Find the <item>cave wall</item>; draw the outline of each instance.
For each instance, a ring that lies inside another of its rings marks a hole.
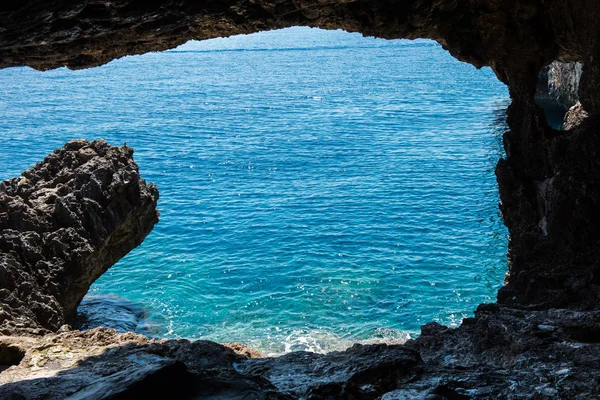
[[[169,49],[187,41],[301,25],[333,29],[339,28],[385,38],[429,38],[439,41],[454,57],[479,67],[489,65],[501,81],[508,85],[512,101],[507,118],[510,129],[504,136],[506,158],[499,161],[496,171],[501,199],[501,211],[510,233],[509,266],[505,287],[499,291],[499,302],[516,306],[542,308],[567,306],[585,309],[595,307],[600,299],[600,229],[600,172],[596,116],[600,108],[599,21],[600,5],[593,0],[218,0],[198,2],[191,0],[86,0],[10,0],[0,3],[0,68],[25,65],[41,70],[66,66],[73,69],[97,66],[124,55]],[[563,132],[551,130],[534,99],[540,70],[554,60],[584,63],[578,97],[589,116],[582,124]]]

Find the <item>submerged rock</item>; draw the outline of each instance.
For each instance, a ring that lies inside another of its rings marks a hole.
[[[0,333],[7,335],[11,334],[56,331],[72,317],[91,284],[109,268],[132,249],[140,244],[158,220],[157,204],[158,192],[155,186],[146,184],[139,174],[137,165],[133,160],[133,149],[126,147],[114,147],[101,140],[92,142],[76,140],[55,151],[34,167],[24,172],[21,177],[0,182]]]
[[[77,314],[73,326],[81,330],[87,330],[99,327],[110,327],[121,333],[133,332],[151,335],[151,332],[143,322],[146,315],[146,310],[140,305],[116,295],[87,295],[82,300],[77,310]]]

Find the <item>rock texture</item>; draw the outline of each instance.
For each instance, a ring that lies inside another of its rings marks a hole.
[[[156,208],[158,192],[155,186],[146,184],[140,177],[137,166],[132,158],[133,150],[126,147],[112,147],[102,140],[91,142],[77,140],[68,143],[19,177],[0,183],[0,334],[41,333],[58,330],[73,314],[92,283],[119,259],[141,243],[158,219]]]
[[[26,353],[20,363],[0,373],[0,398],[5,399],[139,399],[154,399],[161,398],[186,399],[194,398],[211,399],[287,399],[280,395],[269,382],[262,379],[243,376],[235,370],[234,365],[246,358],[223,346],[212,342],[198,341],[193,343],[183,340],[149,340],[143,336],[131,333],[123,334],[101,328],[83,332],[67,332],[34,340],[21,337],[0,337],[0,345],[20,346]]]
[[[387,38],[431,38],[438,41],[457,58],[477,66],[489,65],[501,81],[508,85],[513,100],[507,116],[510,129],[504,136],[507,157],[499,162],[497,172],[504,218],[511,235],[507,284],[498,297],[501,303],[523,306],[553,307],[567,304],[584,308],[594,307],[600,300],[600,254],[595,253],[600,237],[595,209],[600,195],[597,178],[599,173],[593,140],[596,127],[592,122],[580,129],[590,133],[567,136],[550,128],[534,99],[540,70],[554,61],[583,63],[578,97],[591,122],[600,105],[600,23],[600,5],[590,0],[423,0],[390,1],[386,0],[329,0],[275,1],[219,0],[206,3],[187,0],[146,1],[128,0],[101,1],[93,0],[3,2],[0,8],[0,67],[27,65],[40,70],[59,67],[82,68],[99,65],[121,56],[171,48],[190,39],[202,39],[298,25],[316,26],[329,29],[339,28]]]
[[[27,65],[41,70],[59,67],[82,68],[100,65],[122,56],[172,48],[189,40],[248,33],[297,25],[307,25],[330,29],[339,28],[387,38],[432,38],[445,45],[456,57],[477,65],[491,65],[503,81],[515,83],[511,71],[528,80],[534,79],[542,66],[558,58],[562,61],[580,61],[592,43],[583,43],[581,32],[589,37],[596,33],[595,17],[596,7],[585,0],[556,1],[530,0],[494,0],[486,1],[464,0],[407,0],[403,1],[375,0],[342,1],[338,0],[268,1],[223,0],[200,3],[192,0],[141,1],[137,0],[63,0],[59,2],[44,0],[30,0],[26,2],[8,1],[0,5],[0,67]]]
[[[72,398],[123,398],[135,396],[158,399],[167,381],[175,380],[168,390],[182,389],[181,398],[430,399],[508,398],[517,399],[600,399],[599,377],[600,231],[600,3],[590,0],[292,0],[143,1],[139,0],[4,1],[0,6],[0,67],[27,65],[37,69],[94,67],[121,56],[171,48],[186,41],[299,25],[344,29],[387,38],[433,38],[457,58],[479,67],[487,64],[508,87],[513,101],[506,115],[510,130],[503,135],[506,157],[500,160],[496,169],[504,221],[510,231],[509,270],[497,304],[480,306],[475,316],[453,330],[432,323],[424,326],[420,338],[403,346],[355,347],[347,351],[323,356],[297,352],[277,359],[249,360],[213,343],[153,342],[100,330],[89,331],[106,337],[99,344],[85,332],[50,334],[44,337],[3,338],[11,343],[0,344],[0,398],[57,398],[57,393],[70,393]],[[93,279],[143,238],[155,220],[156,191],[140,182],[127,149],[107,149],[122,156],[114,171],[131,166],[133,180],[121,178],[132,197],[103,214],[81,207],[84,201],[111,191],[103,171],[91,184],[92,167],[81,185],[77,177],[53,175],[54,165],[77,165],[82,142],[76,142],[77,150],[65,148],[47,161],[48,175],[41,170],[4,184],[0,193],[1,259],[0,322],[4,333],[26,328],[56,330],[66,320]],[[535,100],[540,70],[554,61],[583,63],[577,95],[586,116],[562,132],[550,128]],[[42,189],[48,180],[54,189],[69,181],[68,192],[52,195]],[[61,354],[70,354],[80,362],[71,365]]]
[[[554,61],[546,67],[540,72],[538,84],[536,92],[536,99],[553,103],[567,111],[576,104],[579,100],[578,90],[583,70],[583,65],[579,62],[564,63],[559,61]]]
[[[580,102],[577,102],[569,109],[565,115],[564,122],[564,130],[571,130],[575,128],[584,122],[584,121],[589,115],[583,108]]]
[[[296,352],[276,358],[249,358],[246,348],[237,353],[229,348],[209,341],[157,340],[130,333],[118,333],[111,329],[97,328],[84,332],[66,332],[40,337],[0,337],[0,394],[1,399],[128,399],[132,398],[223,399],[389,400],[410,399],[446,400],[463,399],[600,399],[600,311],[576,311],[561,309],[537,311],[525,311],[493,304],[480,306],[474,318],[465,320],[460,328],[452,329],[433,323],[423,326],[421,337],[404,345],[355,345],[346,351],[323,354]],[[14,349],[8,356],[8,348]]]
[[[131,333],[123,334],[101,328],[83,332],[67,332],[38,339],[8,337],[0,338],[0,346],[20,347],[24,353],[20,361],[0,374],[0,399],[127,399],[134,398],[155,399],[160,398],[193,399],[294,399],[304,395],[310,398],[330,398],[331,393],[339,393],[338,398],[348,398],[343,393],[357,393],[360,398],[371,398],[413,377],[420,369],[422,362],[416,351],[398,346],[375,345],[369,346],[357,345],[348,351],[321,355],[305,353],[291,355],[287,358],[259,360],[255,363],[227,347],[207,341],[167,340],[149,340],[143,336]],[[266,374],[273,377],[278,374],[279,388],[264,378]],[[370,394],[366,397],[362,396],[363,391]]]

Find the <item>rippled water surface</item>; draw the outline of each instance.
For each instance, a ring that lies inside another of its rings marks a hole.
[[[0,179],[13,177],[68,140],[105,138],[110,144],[132,146],[143,177],[159,185],[161,221],[143,243],[95,283],[80,311],[93,317],[94,324],[107,324],[167,337],[207,338],[223,342],[241,341],[268,352],[308,349],[321,351],[343,347],[353,341],[403,340],[429,320],[456,325],[480,303],[493,300],[506,270],[506,231],[499,219],[497,190],[492,169],[501,154],[500,140],[508,98],[507,90],[488,69],[479,70],[455,60],[434,41],[385,41],[346,33],[294,28],[276,32],[190,43],[174,51],[124,58],[101,67],[82,71],[55,70],[43,73],[20,67],[0,71],[0,137]]]

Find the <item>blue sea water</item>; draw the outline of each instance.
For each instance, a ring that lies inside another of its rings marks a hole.
[[[24,67],[0,70],[0,138],[0,180],[16,176],[68,140],[105,138],[110,144],[132,146],[143,177],[159,186],[161,219],[147,239],[94,284],[80,310],[103,323],[165,337],[205,338],[223,342],[241,341],[271,354],[300,349],[324,351],[346,347],[352,342],[401,341],[418,333],[420,325],[431,320],[453,326],[472,313],[479,303],[493,301],[506,271],[507,232],[500,219],[494,168],[501,151],[508,92],[489,69],[478,69],[455,60],[435,42],[373,39],[340,31],[294,28],[284,30],[190,43],[172,51],[127,57],[98,68],[76,71],[62,69],[41,73]]]

